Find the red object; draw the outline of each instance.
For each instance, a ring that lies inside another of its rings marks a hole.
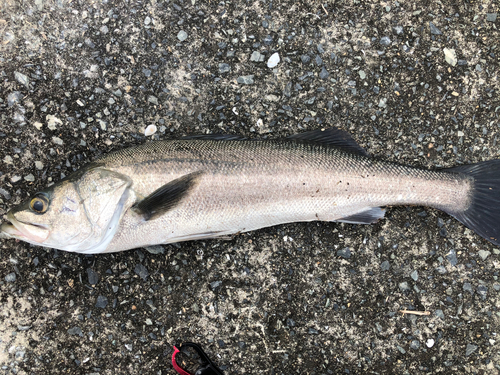
[[[172,356],[172,364],[175,370],[181,375],[224,375],[222,371],[212,362],[208,356],[203,350],[200,345],[191,342],[187,342],[180,345],[180,350],[174,345],[174,352]],[[196,370],[195,374],[190,373],[178,365],[176,361],[176,355],[185,347],[189,347],[196,351],[199,356],[201,366]]]
[[[178,348],[175,345],[174,348],[173,346],[174,350],[172,357],[172,364],[175,370],[181,375],[193,375],[189,373],[177,364],[175,359],[177,354],[178,353],[180,352]]]

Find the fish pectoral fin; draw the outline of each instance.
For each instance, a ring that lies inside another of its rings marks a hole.
[[[385,213],[385,209],[378,207],[371,207],[367,209],[350,216],[335,220],[335,221],[353,224],[371,224],[376,222],[384,217]]]
[[[286,139],[321,144],[326,146],[335,147],[354,154],[365,156],[369,156],[367,152],[352,138],[350,134],[340,129],[333,127],[330,128],[315,130],[290,136]]]
[[[137,213],[143,216],[146,221],[155,219],[172,209],[193,189],[202,173],[200,170],[199,172],[194,172],[173,180],[162,186],[146,197],[134,205],[134,208]]]

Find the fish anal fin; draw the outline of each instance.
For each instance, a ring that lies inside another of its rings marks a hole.
[[[350,216],[335,220],[335,221],[353,224],[371,224],[376,222],[384,217],[385,213],[385,209],[378,207],[371,207],[367,209]]]
[[[231,240],[241,232],[235,233],[230,232],[232,231],[206,231],[208,232],[195,233],[169,239],[168,243],[177,242],[189,241],[193,240],[210,239]]]
[[[202,172],[193,172],[169,182],[162,186],[146,197],[134,205],[134,208],[146,221],[155,219],[172,209],[181,202],[181,201],[192,189],[196,184],[199,177],[201,176]]]
[[[349,133],[340,129],[333,127],[330,128],[315,130],[290,136],[286,139],[315,143],[325,145],[325,146],[336,147],[348,152],[364,156],[368,156],[368,153],[353,139]]]

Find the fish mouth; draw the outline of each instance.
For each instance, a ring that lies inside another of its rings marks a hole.
[[[0,238],[13,238],[22,240],[28,242],[38,244],[44,242],[48,238],[49,234],[49,230],[47,226],[40,224],[28,223],[17,220],[14,216],[12,212],[8,212],[6,219],[9,221],[3,223],[0,228]]]

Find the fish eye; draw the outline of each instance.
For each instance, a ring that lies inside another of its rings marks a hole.
[[[46,212],[49,206],[49,202],[48,198],[45,194],[39,193],[37,193],[30,203],[30,207],[34,212],[42,214]]]

